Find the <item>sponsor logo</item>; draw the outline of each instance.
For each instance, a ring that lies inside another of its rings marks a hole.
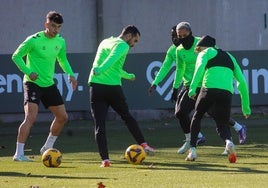
[[[250,64],[248,58],[243,58],[241,64],[241,68],[249,87],[249,93],[252,94],[267,94],[268,92],[268,70],[264,68],[256,69],[248,69],[249,64]],[[165,77],[162,82],[159,83],[162,85],[158,85],[156,89],[157,93],[166,101],[170,100],[172,92],[172,86],[174,78],[175,72],[175,64],[174,64],[169,72]],[[158,61],[153,61],[149,63],[149,64],[146,71],[146,76],[147,80],[151,85],[158,72],[162,65],[162,62]],[[239,92],[237,88],[237,85],[234,81],[234,90],[235,88],[234,94],[239,94]]]

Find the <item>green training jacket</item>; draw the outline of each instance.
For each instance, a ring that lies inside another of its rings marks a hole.
[[[173,62],[174,64],[176,60],[176,48],[177,48],[174,44],[170,46],[167,52],[164,60],[161,67],[156,76],[153,82],[151,83],[154,85],[158,85],[165,77],[170,70],[172,66]]]
[[[174,80],[173,87],[177,89],[180,85],[183,79],[183,84],[186,86],[190,86],[194,72],[196,61],[197,55],[195,51],[195,48],[197,44],[200,39],[200,37],[194,37],[194,43],[190,49],[188,50],[184,49],[181,43],[176,50],[176,69],[175,76]],[[198,84],[201,86],[201,83]]]
[[[122,85],[121,78],[130,79],[136,78],[134,74],[127,73],[127,72],[123,70],[123,64],[124,66],[126,56],[130,48],[128,44],[125,41],[118,37],[109,37],[111,38],[104,39],[100,44],[98,48],[88,80],[88,84],[93,83],[95,83],[107,85]],[[93,72],[94,70],[95,74]]]
[[[55,64],[56,60],[60,63],[59,64],[65,73],[66,73],[70,76],[74,76],[74,74],[66,56],[66,47],[65,40],[58,34],[53,38],[47,38],[44,33],[44,30],[37,33],[26,38],[26,40],[22,43],[20,45],[12,55],[12,59],[20,70],[24,73],[24,82],[28,81],[36,83],[39,87],[47,87],[53,85],[54,83]],[[33,81],[28,77],[33,72],[38,73],[38,80]],[[26,62],[22,58],[26,56]]]
[[[234,78],[237,82],[238,90],[239,90],[241,99],[242,107],[242,111],[244,115],[249,115],[251,114],[249,94],[247,83],[245,78],[235,58],[231,54],[227,52],[227,53],[231,59],[229,63],[226,61],[219,61],[211,63],[211,61],[218,53],[218,49],[211,47],[204,50],[198,54],[194,75],[190,87],[188,95],[190,97],[196,94],[196,90],[201,80],[202,83],[202,87],[207,88],[214,88],[219,89],[226,90],[232,93],[234,92]]]

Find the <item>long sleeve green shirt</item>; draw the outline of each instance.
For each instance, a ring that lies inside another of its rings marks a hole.
[[[227,52],[233,64],[233,70],[223,65],[212,66],[208,68],[207,65],[209,61],[215,57],[218,53],[217,49],[211,47],[204,50],[198,54],[195,70],[188,94],[190,97],[196,94],[196,90],[201,80],[202,83],[202,87],[207,88],[214,88],[219,89],[226,90],[232,93],[234,92],[234,88],[233,84],[234,78],[237,82],[238,89],[240,93],[242,106],[242,111],[245,116],[251,114],[249,94],[247,83],[245,78],[235,58],[231,54]]]
[[[170,70],[172,66],[173,62],[174,64],[176,60],[176,48],[177,48],[174,44],[170,46],[167,52],[164,60],[161,67],[156,76],[153,82],[152,83],[153,85],[157,85],[163,80]]]
[[[88,80],[88,84],[93,83],[95,83],[107,85],[122,85],[122,83],[121,78],[130,79],[134,78],[136,76],[123,70],[123,66],[125,62],[125,59],[130,47],[129,46],[125,41],[118,37],[109,37],[111,38],[104,39],[100,44],[98,48]]]
[[[24,73],[24,82],[28,81],[36,83],[39,87],[47,87],[53,85],[54,83],[55,64],[56,60],[60,63],[59,64],[65,73],[66,73],[70,76],[74,76],[74,74],[66,56],[66,46],[65,41],[59,34],[52,38],[47,38],[44,33],[44,30],[37,33],[26,38],[26,39],[16,50],[12,55],[12,59],[20,70]],[[29,77],[32,72],[38,73],[38,79],[32,81]],[[26,56],[26,62],[22,58]]]
[[[194,72],[196,61],[197,55],[195,51],[195,48],[197,44],[200,39],[200,37],[194,37],[194,43],[191,48],[187,50],[183,48],[182,44],[177,47],[176,52],[176,69],[175,76],[174,80],[173,87],[177,89],[180,85],[183,79],[183,84],[186,86],[190,86]],[[201,86],[201,83],[198,84]]]

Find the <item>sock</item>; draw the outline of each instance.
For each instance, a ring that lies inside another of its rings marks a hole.
[[[231,140],[227,139],[225,141],[227,146],[228,145],[230,144],[228,143],[232,143],[233,146],[233,142]]]
[[[200,131],[198,134],[198,138],[202,138],[203,136],[203,135]]]
[[[242,126],[238,123],[236,121],[233,127],[237,133],[240,129],[241,131]]]
[[[46,149],[53,148],[53,146],[55,142],[58,137],[58,136],[49,135],[47,138],[46,142],[45,142],[44,146]]]
[[[17,142],[16,145],[16,150],[15,155],[17,156],[24,155],[24,145],[26,144]]]
[[[188,134],[185,134],[185,139],[186,137],[185,141],[187,142],[190,142],[190,138],[191,134],[190,133],[186,133]]]

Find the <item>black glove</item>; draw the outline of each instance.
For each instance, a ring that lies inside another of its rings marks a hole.
[[[150,97],[155,90],[156,88],[156,85],[151,85],[148,91],[149,93],[149,95]]]
[[[173,88],[173,91],[171,97],[171,102],[176,102],[177,100],[178,93],[178,89]]]

